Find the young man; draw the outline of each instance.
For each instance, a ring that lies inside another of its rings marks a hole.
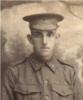
[[[54,55],[56,47],[57,47],[58,35],[56,32],[56,31],[58,27],[58,22],[62,21],[63,20],[63,16],[56,14],[37,14],[35,15],[27,16],[23,18],[24,20],[29,22],[30,23],[31,35],[29,35],[27,36],[30,42],[33,46],[34,51],[32,55],[31,53],[31,56],[27,58],[23,61],[19,63],[12,67],[8,68],[7,73],[5,79],[5,84],[3,88],[2,95],[3,99],[1,100],[83,100],[83,94],[80,82],[75,72],[74,67],[65,63],[61,61]]]

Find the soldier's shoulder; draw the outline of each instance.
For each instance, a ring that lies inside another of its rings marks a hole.
[[[71,74],[72,77],[76,72],[76,64],[74,62],[66,60],[60,59],[59,60],[59,61],[62,66],[62,67],[64,70],[67,76]]]
[[[17,77],[21,77],[21,76],[25,74],[26,70],[28,74],[29,73],[33,70],[32,69],[30,63],[30,57],[26,57],[26,58],[20,60],[14,63],[7,68],[6,73],[8,77],[15,77],[17,80]],[[19,76],[18,75],[19,73]]]
[[[59,63],[63,65],[64,67],[72,69],[75,69],[76,65],[73,61],[62,59],[58,59]]]
[[[15,62],[8,66],[7,71],[7,73],[11,73],[15,75],[19,74],[17,73],[19,72],[23,72],[26,67],[26,63],[28,66],[28,57],[25,58],[20,60],[19,60]],[[27,68],[28,68],[28,67],[27,66]]]
[[[15,69],[19,68],[24,67],[27,62],[28,64],[29,59],[28,61],[29,57],[24,57],[26,58],[23,58],[13,63],[8,67],[11,69]]]

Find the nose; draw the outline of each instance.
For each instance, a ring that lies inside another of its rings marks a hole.
[[[47,43],[47,36],[45,35],[43,35],[43,45],[46,45]]]

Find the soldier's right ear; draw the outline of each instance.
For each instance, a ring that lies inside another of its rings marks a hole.
[[[27,38],[31,44],[33,43],[32,39],[32,35],[30,33],[29,35],[28,33]]]

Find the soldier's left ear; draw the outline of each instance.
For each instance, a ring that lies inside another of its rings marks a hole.
[[[58,32],[56,35],[56,39],[59,39],[60,38],[60,34]]]

